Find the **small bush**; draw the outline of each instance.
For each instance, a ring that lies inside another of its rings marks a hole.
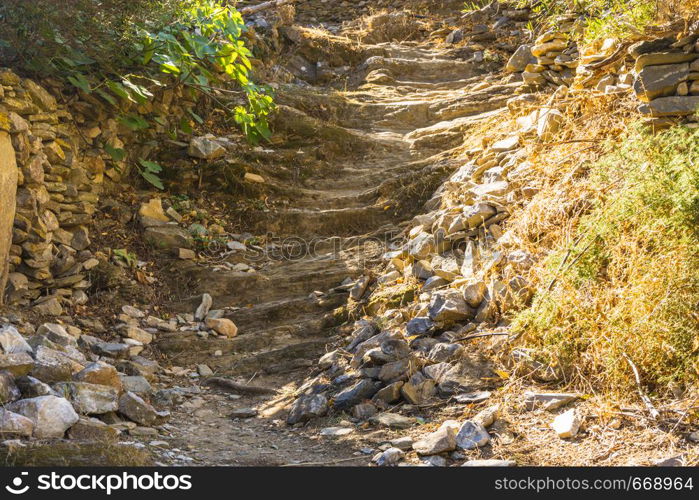
[[[576,233],[557,247],[535,272],[539,274],[539,291],[531,307],[515,317],[514,326],[528,345],[535,347],[542,360],[557,366],[580,385],[621,392],[633,387],[633,376],[624,356],[629,357],[639,369],[645,384],[660,393],[670,383],[689,383],[697,380],[699,366],[699,132],[677,127],[654,137],[635,128],[591,168],[589,183],[598,197],[589,213],[580,219]]]

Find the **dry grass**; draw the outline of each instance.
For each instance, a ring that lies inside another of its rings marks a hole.
[[[538,195],[512,218],[510,227],[522,246],[540,259],[528,277],[539,291],[532,306],[516,317],[515,324],[525,345],[536,347],[540,359],[558,368],[572,385],[627,394],[635,386],[626,355],[639,367],[644,383],[658,395],[696,383],[699,324],[696,309],[699,299],[699,258],[696,225],[699,215],[698,134],[679,127],[653,138],[635,127],[625,128],[627,110],[602,96],[571,101],[567,115],[578,117],[570,120],[560,143],[531,152],[531,182],[540,188]]]

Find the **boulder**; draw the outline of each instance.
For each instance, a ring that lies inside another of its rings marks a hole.
[[[688,53],[678,52],[674,53],[670,52],[659,52],[655,53],[649,53],[641,55],[636,59],[634,70],[638,73],[648,66],[667,65],[691,62],[697,59],[697,54],[693,53]]]
[[[16,379],[15,381],[22,394],[22,398],[31,398],[48,395],[56,395],[49,385],[31,376],[25,375]]]
[[[425,259],[433,253],[436,247],[435,241],[433,235],[423,232],[421,232],[409,241],[407,248],[408,254],[417,260]]]
[[[62,396],[71,401],[75,410],[80,414],[89,415],[102,414],[118,410],[118,393],[116,389],[110,386],[94,384],[85,382],[62,382],[54,385],[54,389]]]
[[[142,376],[137,376],[121,375],[120,377],[124,392],[125,391],[132,392],[141,395],[148,395],[152,393],[152,387],[146,378]]]
[[[76,338],[68,333],[65,328],[61,325],[53,323],[43,323],[37,330],[37,335],[41,335],[58,345],[63,346],[67,346],[69,345],[76,346],[77,344]]]
[[[8,405],[7,409],[30,419],[34,425],[33,436],[39,438],[62,438],[66,430],[78,421],[79,417],[68,400],[56,396],[49,395],[33,398],[20,400]]]
[[[400,390],[405,382],[401,381],[396,381],[379,390],[374,396],[372,400],[378,403],[383,403],[390,404],[398,402],[401,398],[401,394]]]

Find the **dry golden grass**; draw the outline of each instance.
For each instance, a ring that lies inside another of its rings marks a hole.
[[[679,129],[653,137],[627,125],[630,108],[613,101],[607,96],[569,98],[565,131],[556,144],[530,146],[531,173],[528,182],[540,188],[539,193],[511,219],[509,226],[521,246],[539,258],[528,277],[539,291],[532,306],[514,320],[524,345],[536,347],[539,358],[561,370],[567,382],[584,389],[594,388],[626,394],[636,386],[627,358],[639,367],[644,384],[660,395],[696,382],[699,325],[696,309],[699,299],[699,240],[691,222],[699,205],[699,182],[693,162],[699,162],[698,134]]]

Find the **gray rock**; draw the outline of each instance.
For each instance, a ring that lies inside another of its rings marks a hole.
[[[452,426],[448,425],[444,425],[434,432],[423,436],[413,444],[413,448],[419,455],[434,455],[455,450],[456,446],[456,429]]]
[[[432,400],[436,393],[436,384],[434,380],[426,378],[419,372],[411,376],[409,380],[401,386],[401,394],[404,399],[411,404],[418,405],[426,404]]]
[[[506,71],[511,72],[522,72],[528,64],[535,63],[536,59],[531,52],[532,44],[524,44],[519,47],[510,58],[506,66]]]
[[[0,370],[6,370],[16,377],[27,375],[32,369],[34,365],[34,359],[27,352],[18,352],[20,353],[8,354],[0,354]]]
[[[487,288],[486,284],[481,280],[474,280],[469,281],[462,289],[463,295],[466,302],[469,306],[475,309],[478,308],[486,296]]]
[[[400,380],[406,380],[411,374],[411,364],[415,361],[411,358],[405,358],[400,360],[383,365],[380,370],[378,376],[379,379],[385,382],[392,382]]]
[[[93,384],[85,382],[62,382],[54,385],[54,389],[62,396],[71,401],[75,410],[80,414],[91,415],[102,414],[118,410],[118,395],[117,390],[112,387],[104,385]]]
[[[11,411],[17,413],[26,417],[32,421],[34,425],[33,436],[39,438],[61,438],[65,433],[65,431],[78,421],[79,417],[68,400],[64,398],[49,395],[39,397],[21,400],[10,404],[7,408]]]
[[[351,333],[352,340],[346,348],[347,352],[354,352],[359,345],[378,333],[378,328],[374,323],[367,320],[360,320],[355,323],[355,330]]]
[[[56,395],[52,388],[47,384],[33,377],[27,375],[27,376],[18,377],[15,381],[22,394],[22,398],[31,398],[48,395]]]
[[[470,450],[482,447],[488,444],[490,440],[490,437],[486,429],[480,424],[470,421],[465,421],[461,426],[456,436],[456,447],[463,450]]]
[[[131,392],[141,395],[148,395],[152,393],[152,387],[146,378],[142,376],[137,376],[121,375],[120,380],[124,391]]]
[[[32,436],[34,428],[34,422],[30,419],[22,415],[0,408],[0,437],[4,438],[17,436],[20,437],[28,437]]]
[[[657,98],[649,103],[641,105],[638,110],[642,113],[654,117],[677,116],[693,115],[699,116],[699,96],[674,96],[672,97],[665,97]]]
[[[562,407],[580,398],[580,394],[572,393],[537,393],[529,391],[525,393],[525,403],[528,409],[532,410],[538,406],[541,406],[545,409],[551,411]]]
[[[65,328],[61,325],[53,323],[43,323],[37,330],[37,335],[42,335],[51,341],[61,346],[67,346],[69,345],[76,346],[77,344],[76,338],[68,333]]]
[[[374,457],[372,461],[378,466],[382,467],[389,466],[396,466],[405,456],[404,451],[398,448],[392,447],[378,454]]]
[[[639,99],[645,102],[651,101],[659,97],[664,97],[671,96],[675,94],[680,83],[686,81],[689,75],[689,64],[685,63],[675,64],[657,66],[646,66],[639,72],[634,85],[634,90]]]
[[[378,411],[377,407],[373,404],[369,403],[360,403],[360,404],[353,406],[352,413],[354,417],[360,420],[365,420],[375,415]]]
[[[428,233],[422,232],[417,235],[408,243],[407,250],[410,256],[414,257],[417,260],[421,260],[429,257],[431,253],[433,253],[436,247],[434,237]]]
[[[447,323],[457,321],[461,321],[473,318],[475,311],[466,303],[462,293],[457,290],[451,289],[435,292],[432,297],[428,309],[429,318],[437,322]]]
[[[401,393],[400,391],[404,383],[403,381],[398,381],[393,383],[392,383],[381,389],[374,395],[373,400],[378,402],[382,402],[387,404],[391,404],[399,401],[401,397]]]
[[[187,152],[190,156],[202,159],[211,160],[219,158],[225,155],[226,149],[217,141],[213,139],[213,137],[202,136],[200,137],[195,137],[191,139]]]
[[[301,422],[303,422],[325,415],[328,409],[328,400],[323,394],[307,394],[299,397],[294,403],[287,418],[287,424],[292,425]]]
[[[445,279],[440,276],[432,276],[426,280],[422,288],[422,291],[425,292],[432,290],[438,289],[445,286],[449,284],[449,281]]]
[[[436,324],[433,320],[428,317],[424,316],[416,317],[410,320],[406,324],[406,331],[409,336],[426,335],[435,330]]]
[[[455,364],[447,371],[442,374],[438,381],[438,388],[441,395],[451,395],[464,392],[472,392],[481,388],[482,384],[482,377],[487,376],[487,374],[477,369],[471,361],[465,359],[460,361]]]
[[[412,417],[408,417],[395,413],[385,412],[374,416],[369,419],[371,423],[394,429],[403,429],[408,428],[416,424],[417,420]]]
[[[130,392],[125,392],[119,399],[118,408],[120,413],[136,423],[146,426],[162,423],[169,418],[170,414],[166,411],[158,411],[151,405],[145,401],[137,394]]]
[[[464,36],[463,32],[461,29],[457,29],[453,31],[445,38],[445,42],[448,44],[454,44],[459,42],[463,40]]]
[[[100,361],[91,363],[82,370],[74,375],[73,378],[75,381],[108,386],[112,387],[118,392],[122,392],[122,382],[118,373],[115,367],[107,363]]]
[[[412,449],[414,441],[413,438],[409,436],[398,438],[390,441],[391,446],[405,451]]]
[[[212,306],[213,302],[212,296],[207,293],[204,293],[200,304],[197,309],[194,316],[196,321],[203,321],[206,317]]]
[[[0,404],[4,404],[10,402],[15,401],[22,396],[20,389],[16,385],[14,376],[7,371],[0,371]]]
[[[349,292],[352,299],[356,301],[360,300],[364,294],[370,281],[370,276],[361,276],[352,287]]]
[[[79,421],[72,426],[68,431],[68,437],[72,439],[88,441],[107,441],[116,439],[120,432],[115,428],[95,418],[81,417]]]
[[[460,357],[464,350],[464,349],[461,345],[454,343],[443,343],[443,342],[435,345],[428,353],[428,359],[438,363],[451,361]]]
[[[193,238],[188,232],[178,226],[170,225],[160,226],[148,227],[144,232],[144,239],[147,243],[160,250],[167,250],[183,248],[190,248],[193,244]]]
[[[641,55],[656,52],[660,52],[669,49],[676,40],[676,38],[672,36],[653,40],[644,40],[634,44],[629,47],[629,54],[635,58],[639,58]]]
[[[5,325],[0,328],[0,345],[5,354],[27,353],[32,354],[32,349],[31,347],[22,336],[13,326]]]
[[[245,419],[254,417],[258,415],[258,410],[253,408],[238,408],[233,410],[229,416],[233,418]]]
[[[46,383],[51,383],[70,380],[73,373],[74,363],[62,352],[41,345],[36,348],[34,363],[30,373],[34,377]]]
[[[381,388],[382,384],[370,379],[362,379],[357,383],[335,395],[333,405],[335,409],[340,410],[347,409],[355,405],[360,403],[366,399],[370,399]]]
[[[421,460],[425,466],[438,467],[447,467],[447,461],[444,457],[437,455],[425,457]]]

